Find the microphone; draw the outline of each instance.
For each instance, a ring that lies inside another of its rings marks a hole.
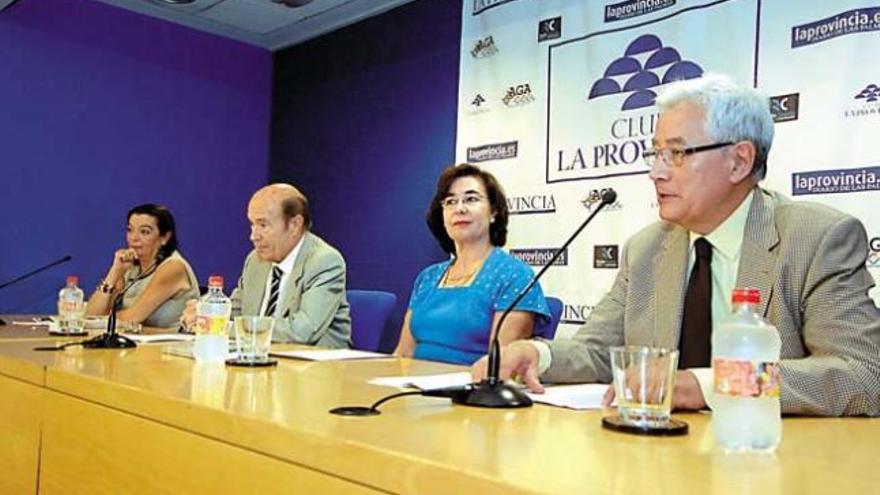
[[[63,257],[38,268],[22,275],[16,278],[0,284],[0,290],[8,287],[39,273],[57,265],[65,263],[72,259],[72,255],[67,255]]]
[[[551,258],[533,278],[531,282],[521,291],[510,305],[504,310],[495,328],[488,355],[487,376],[480,382],[463,387],[455,394],[448,388],[444,390],[445,396],[451,396],[453,403],[470,406],[492,408],[513,408],[528,407],[532,405],[532,400],[519,388],[503,382],[500,378],[500,348],[499,335],[503,322],[509,314],[531,289],[536,285],[543,275],[553,264],[560,255],[604,207],[615,202],[618,194],[610,188],[602,193],[601,202],[597,207],[554,254]]]
[[[0,284],[0,290],[18,283],[48,269],[60,264],[66,263],[72,259],[72,255],[67,255],[40,267],[6,282]],[[6,325],[5,321],[0,318],[0,325]]]

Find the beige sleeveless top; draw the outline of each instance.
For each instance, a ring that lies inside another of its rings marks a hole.
[[[199,298],[199,288],[197,279],[189,263],[180,255],[178,251],[174,251],[171,256],[162,261],[159,266],[173,260],[178,260],[182,262],[185,268],[190,285],[189,289],[183,290],[164,302],[143,322],[143,326],[166,327],[177,327],[182,313],[188,300]],[[125,286],[132,284],[123,297],[122,310],[134,305],[155,274],[155,270],[141,279],[141,266],[136,266],[126,272],[125,277]]]

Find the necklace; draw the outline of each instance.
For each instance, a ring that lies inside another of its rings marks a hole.
[[[480,270],[488,257],[486,256],[474,267],[470,271],[457,275],[452,274],[453,269],[457,267],[454,261],[447,267],[442,280],[442,286],[459,286],[468,285],[471,280]]]
[[[447,270],[445,277],[445,285],[456,284],[462,284],[471,279],[476,273],[480,268],[479,266],[471,271],[461,275],[457,276],[453,276],[451,273],[451,269]]]

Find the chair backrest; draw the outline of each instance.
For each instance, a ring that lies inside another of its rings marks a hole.
[[[563,302],[557,298],[548,296],[546,299],[550,310],[551,316],[550,321],[539,325],[534,331],[534,335],[547,339],[553,339],[555,335],[563,310]]]
[[[382,340],[382,335],[397,301],[397,296],[389,292],[369,290],[347,290],[347,298],[349,303],[352,320],[352,339],[354,348],[369,351],[378,351]]]

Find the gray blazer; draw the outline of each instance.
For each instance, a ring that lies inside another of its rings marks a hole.
[[[301,343],[332,348],[347,348],[351,346],[351,321],[346,294],[346,266],[342,255],[334,248],[314,234],[307,232],[295,261],[292,272],[280,292],[278,314],[282,315],[276,319],[273,341]],[[252,251],[246,259],[238,284],[231,297],[233,315],[259,315],[266,284],[273,264],[262,260]]]
[[[868,250],[865,230],[859,220],[823,205],[791,201],[779,194],[756,187],[745,230],[736,287],[757,287],[761,292],[760,313],[776,326],[781,336],[781,404],[784,413],[823,415],[880,415],[880,311],[867,295],[874,282],[865,265]],[[688,275],[689,234],[684,228],[660,221],[635,234],[624,247],[621,268],[612,287],[573,338],[551,341],[552,365],[541,378],[551,382],[611,382],[609,347],[624,344],[677,348]]]

